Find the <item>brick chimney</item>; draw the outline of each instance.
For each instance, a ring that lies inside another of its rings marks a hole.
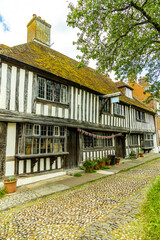
[[[33,14],[33,17],[27,25],[27,42],[29,42],[33,40],[37,41],[45,45],[50,46],[50,33],[51,25],[47,23],[38,16],[38,18],[36,14]]]

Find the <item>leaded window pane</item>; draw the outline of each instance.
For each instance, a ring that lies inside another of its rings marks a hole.
[[[53,139],[51,138],[48,139],[47,151],[48,153],[52,153],[53,151]]]
[[[46,153],[46,139],[42,138],[41,139],[41,153]]]
[[[46,93],[46,98],[47,100],[51,100],[52,102],[53,98],[53,85],[51,81],[47,80],[47,84]]]
[[[54,85],[54,101],[59,102],[60,102],[60,84],[56,83]]]
[[[54,149],[53,147],[54,152],[59,152],[59,139],[54,139]]]
[[[25,154],[31,154],[32,144],[32,138],[25,138]]]
[[[60,135],[59,131],[59,127],[57,126],[55,126],[54,129],[54,134],[55,136],[59,136]]]
[[[38,96],[41,98],[45,98],[45,84],[46,80],[43,78],[38,78],[39,80],[39,85]]]
[[[32,135],[32,124],[26,124],[25,127],[25,135]]]
[[[33,141],[33,154],[39,154],[39,138],[34,138]]]
[[[48,126],[48,136],[53,136],[53,126]]]
[[[41,136],[46,136],[46,127],[47,126],[43,125],[41,127]]]
[[[65,149],[64,142],[65,142],[64,139],[60,139],[60,152],[64,152],[64,147]]]
[[[39,135],[40,133],[40,125],[34,125],[34,135]]]
[[[66,103],[67,101],[67,86],[63,85],[61,85],[61,101],[62,103]]]
[[[65,128],[64,127],[60,127],[60,136],[64,136],[65,134]]]

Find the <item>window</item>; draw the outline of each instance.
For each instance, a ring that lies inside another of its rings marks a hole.
[[[133,98],[132,91],[132,90],[126,87],[125,90],[125,95],[130,98]]]
[[[109,98],[105,104],[105,99],[102,99],[102,112],[105,113],[110,113],[110,101]]]
[[[136,120],[138,121],[145,122],[145,113],[137,110],[136,113]]]
[[[113,140],[112,138],[108,139],[96,138],[95,137],[93,138],[92,136],[84,135],[84,148],[88,148],[101,147],[113,146]],[[95,133],[92,133],[98,136],[111,136],[111,133],[93,132]]]
[[[138,135],[130,135],[129,138],[129,145],[131,146],[138,145]]]
[[[43,154],[59,152],[63,152],[65,151],[66,133],[66,128],[64,127],[54,126],[48,125],[26,124],[21,124],[19,125],[18,138],[18,154],[27,154],[25,155],[34,154]]]
[[[34,125],[34,135],[39,135],[40,133],[40,125]]]
[[[58,102],[66,104],[67,102],[67,86],[59,83],[56,83],[47,79],[40,77],[38,77],[38,97],[44,99],[51,101]]]
[[[124,116],[124,105],[118,103],[114,103],[113,107],[114,105],[114,114],[120,115]]]
[[[143,139],[143,137],[142,136],[141,143],[141,147],[143,148],[147,148],[145,149],[149,148],[152,148],[154,146],[153,139],[153,134],[145,134]]]

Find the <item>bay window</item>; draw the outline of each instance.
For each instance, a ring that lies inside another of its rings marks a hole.
[[[32,155],[33,154],[49,154],[59,152],[64,152],[66,151],[65,147],[66,137],[66,128],[64,127],[48,125],[31,124],[25,123],[27,124],[21,124],[19,125],[18,138],[18,154]]]

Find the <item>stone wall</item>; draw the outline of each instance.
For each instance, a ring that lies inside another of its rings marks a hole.
[[[3,122],[0,122],[0,179],[3,175],[4,177],[5,171],[5,167],[6,151],[6,144],[7,128],[7,124]]]

